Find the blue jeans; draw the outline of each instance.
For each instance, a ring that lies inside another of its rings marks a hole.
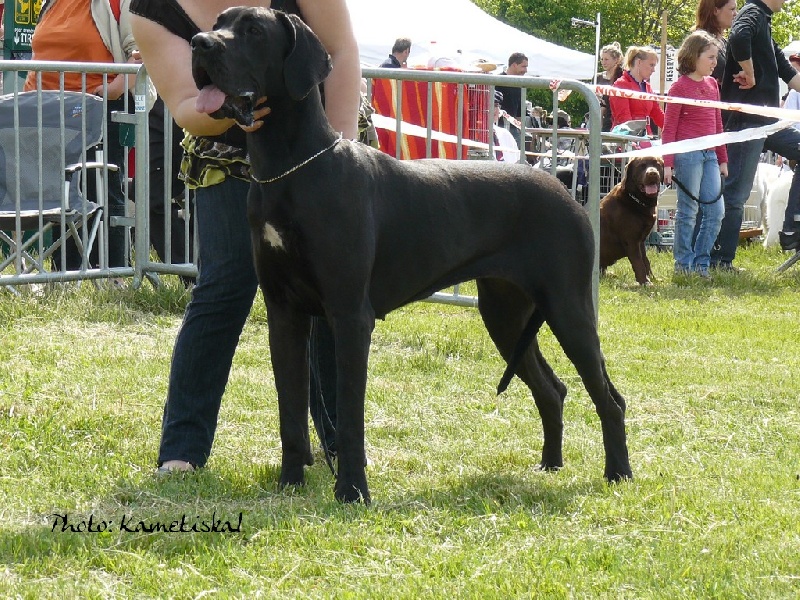
[[[674,245],[673,249],[676,269],[687,270],[708,270],[710,263],[710,253],[719,232],[725,209],[724,201],[717,197],[720,191],[721,181],[718,161],[714,149],[707,149],[675,155],[675,175],[694,196],[703,202],[709,202],[717,198],[715,202],[708,204],[698,203],[678,186]],[[700,219],[695,238],[695,227],[700,212]]]
[[[168,394],[163,416],[158,464],[171,460],[187,461],[198,467],[204,466],[211,452],[221,401],[228,379],[236,347],[253,303],[258,284],[253,262],[250,231],[246,214],[248,182],[229,178],[222,183],[195,191],[199,273],[174,346],[170,372]],[[319,391],[312,398],[312,413],[318,416],[325,413],[317,403],[323,400]],[[332,343],[315,345],[314,352],[333,355]],[[331,404],[332,421],[335,426],[335,394],[329,394],[323,399]],[[323,382],[325,388],[330,389],[325,380],[330,373],[316,374],[312,372],[312,379]],[[315,326],[328,326],[324,319],[315,319]],[[320,362],[311,358],[312,367]]]
[[[774,133],[765,139],[752,140],[728,145],[729,173],[725,183],[724,195],[725,201],[725,214],[717,241],[711,256],[712,264],[733,262],[738,245],[744,206],[751,191],[761,153],[765,150],[770,150],[790,160],[800,160],[800,132],[791,127]],[[800,170],[796,170],[790,189],[788,204],[785,215],[784,230],[793,230],[798,226],[794,221],[794,216],[800,214]],[[728,130],[739,130],[755,125],[751,123],[746,123]]]

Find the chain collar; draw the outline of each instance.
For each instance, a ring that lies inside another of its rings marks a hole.
[[[270,178],[261,180],[252,175],[251,178],[255,183],[264,184],[271,183],[279,180],[298,170],[329,150],[333,149],[342,139],[342,134],[339,132],[339,137],[330,145],[300,163],[277,176]]]
[[[641,206],[647,208],[652,208],[652,206],[651,205],[646,203],[629,192],[628,194],[629,198]]]

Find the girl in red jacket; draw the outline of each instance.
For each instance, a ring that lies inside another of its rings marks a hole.
[[[621,77],[614,82],[614,87],[631,90],[652,93],[649,79],[655,70],[658,62],[658,56],[653,50],[643,47],[632,46],[628,48],[625,58],[625,69]],[[611,96],[609,100],[612,114],[612,127],[631,120],[647,120],[647,134],[652,136],[651,122],[662,128],[664,121],[664,113],[656,101],[641,100],[617,96]]]

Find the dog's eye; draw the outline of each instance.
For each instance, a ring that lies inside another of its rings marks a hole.
[[[248,29],[248,34],[251,35],[260,35],[261,31],[261,29],[255,25],[251,25]]]

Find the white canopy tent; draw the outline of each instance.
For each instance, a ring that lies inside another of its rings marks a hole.
[[[793,41],[783,49],[784,54],[788,57],[794,54],[800,53],[800,40]]]
[[[549,78],[564,78],[591,79],[596,71],[595,56],[544,41],[516,29],[488,15],[469,0],[407,0],[400,2],[385,0],[347,0],[356,36],[359,44],[361,61],[364,66],[377,66],[386,59],[396,38],[407,37],[412,40],[412,50],[408,62],[408,66],[427,65],[430,58],[448,57],[465,67],[480,59],[504,66],[513,52],[523,52],[529,59],[528,75]]]

